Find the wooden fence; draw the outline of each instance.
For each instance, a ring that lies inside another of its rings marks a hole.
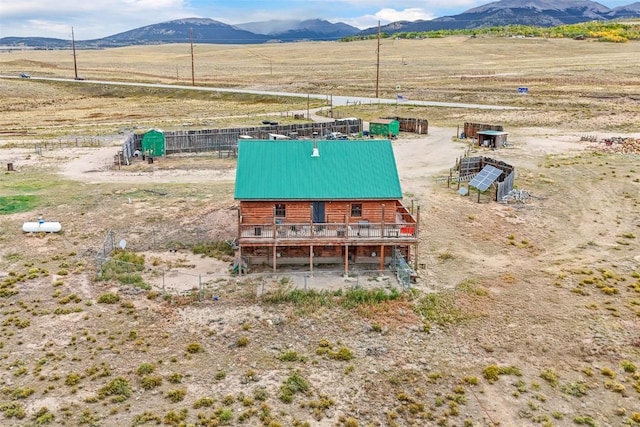
[[[165,141],[165,154],[213,152],[218,152],[219,157],[237,156],[237,141],[242,137],[248,137],[256,139],[269,139],[270,134],[284,135],[292,139],[314,137],[314,133],[319,137],[325,137],[333,132],[340,132],[348,135],[359,133],[363,130],[362,120],[353,118],[336,120],[332,122],[258,126],[237,128],[178,131],[164,131]],[[127,164],[135,150],[142,150],[142,142],[143,134],[134,134],[132,145],[128,138],[122,148],[123,164]]]
[[[504,131],[503,126],[499,125],[495,125],[474,123],[464,122],[464,138],[477,138],[477,132],[487,130]]]
[[[393,117],[385,117],[385,119],[390,119],[399,121],[399,130],[402,132],[409,132],[417,134],[428,134],[428,120],[424,119],[411,118]]]

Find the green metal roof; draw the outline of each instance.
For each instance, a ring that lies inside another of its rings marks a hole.
[[[236,177],[235,198],[241,200],[338,200],[361,199],[402,199],[402,194],[391,140],[317,140],[319,157],[312,157],[315,142],[311,140],[272,141],[262,140],[239,140]]]

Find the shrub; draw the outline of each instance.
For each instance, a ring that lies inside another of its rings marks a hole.
[[[242,336],[237,339],[236,343],[238,347],[245,347],[248,345],[249,341],[248,337],[244,336]]]
[[[309,384],[307,380],[297,371],[296,371],[285,380],[282,385],[280,391],[280,400],[286,403],[291,403],[295,394],[300,392],[305,393],[309,390]]]
[[[520,370],[514,366],[504,366],[490,365],[483,370],[483,375],[485,379],[491,383],[497,381],[500,375],[512,375],[521,376]]]
[[[144,375],[152,373],[155,369],[155,365],[148,363],[142,363],[137,369],[137,374],[140,375]]]
[[[21,419],[25,418],[26,414],[24,407],[20,404],[16,402],[11,402],[9,403],[4,403],[0,405],[0,409],[4,414],[5,418],[14,418]]]
[[[135,416],[132,423],[134,426],[147,424],[153,422],[159,425],[162,421],[161,417],[148,411],[141,414]],[[97,423],[86,423],[92,425],[100,425]]]
[[[186,351],[191,354],[200,353],[198,352],[203,352],[202,346],[197,342],[193,342],[188,344]]]
[[[558,383],[558,374],[552,369],[545,369],[541,372],[540,377],[546,380],[552,387],[556,387]]]
[[[145,376],[141,379],[140,384],[143,389],[148,390],[155,388],[161,385],[162,383],[162,378],[161,376],[153,375],[149,375]]]
[[[98,303],[111,304],[115,304],[115,303],[119,302],[120,298],[117,294],[110,293],[106,293],[101,295],[100,295],[98,299]]]
[[[174,389],[176,390],[171,390],[166,393],[166,398],[175,403],[179,402],[183,400],[186,394],[186,390],[184,389]]]
[[[562,391],[567,394],[576,397],[581,397],[587,395],[587,388],[584,382],[579,381],[577,382],[569,383],[562,386]]]
[[[98,391],[98,396],[101,400],[106,397],[112,397],[113,402],[121,402],[127,399],[132,394],[131,388],[129,382],[125,378],[121,377],[117,377],[103,387]]]
[[[224,409],[219,413],[219,418],[220,422],[225,423],[229,423],[233,418],[233,410],[231,409]]]
[[[198,409],[204,407],[212,407],[216,400],[210,397],[203,397],[193,402],[193,407],[194,409]]]
[[[281,361],[285,361],[294,362],[300,360],[300,358],[295,350],[289,350],[282,353],[277,358]]]
[[[185,425],[183,421],[186,419],[188,412],[185,408],[178,413],[174,410],[169,411],[164,418],[164,425],[174,425],[179,426]]]
[[[340,360],[347,361],[353,359],[354,357],[353,353],[349,348],[342,346],[335,352],[330,352],[328,353],[329,357],[336,360]]]
[[[606,367],[601,369],[601,374],[607,376],[611,378],[615,378],[616,374],[614,371],[609,368]]]
[[[69,386],[77,385],[80,381],[81,380],[81,376],[75,373],[72,373],[68,374],[65,380],[65,384]]]
[[[168,381],[172,383],[181,383],[183,378],[183,375],[179,373],[173,373],[168,377]]]
[[[50,413],[47,407],[42,407],[35,413],[33,417],[36,423],[36,425],[40,425],[47,424],[53,421],[54,417],[54,414]]]
[[[628,360],[622,360],[620,364],[624,371],[627,372],[632,373],[636,371],[636,367],[635,364]]]
[[[235,251],[232,245],[223,240],[218,241],[211,241],[206,243],[202,243],[194,245],[192,249],[193,253],[197,255],[198,254],[215,258],[225,261],[227,261],[235,255]]]

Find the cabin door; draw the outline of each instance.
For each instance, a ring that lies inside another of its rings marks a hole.
[[[321,201],[319,202],[312,202],[313,219],[313,223],[325,223],[325,202]]]

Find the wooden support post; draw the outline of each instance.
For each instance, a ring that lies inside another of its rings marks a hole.
[[[385,255],[384,250],[384,244],[380,245],[380,255],[379,270],[382,271],[384,270],[384,259]]]
[[[345,237],[348,238],[350,237],[350,232],[349,234],[350,229],[349,218],[350,209],[350,205],[348,203],[347,205],[346,212],[344,221],[345,225]]]
[[[238,276],[242,276],[242,246],[239,246],[238,249],[238,263],[239,261],[238,268]],[[164,272],[163,274],[163,281],[164,279]],[[163,286],[163,291],[164,289],[164,284]]]
[[[349,246],[347,243],[345,246],[344,265],[344,275],[347,276],[349,271],[349,258],[348,260],[349,254]]]
[[[419,251],[418,253],[419,245],[419,241],[418,239],[419,235],[420,213],[420,206],[417,207],[416,221],[415,230],[414,229],[416,241],[415,247],[414,264],[414,270],[417,272],[419,264],[418,265]]]
[[[313,259],[314,253],[313,244],[311,244],[310,247],[309,252],[309,256],[310,272],[313,273]]]
[[[273,250],[273,272],[275,273],[277,270],[277,260],[276,262],[277,256],[277,246],[274,244],[272,248]]]

